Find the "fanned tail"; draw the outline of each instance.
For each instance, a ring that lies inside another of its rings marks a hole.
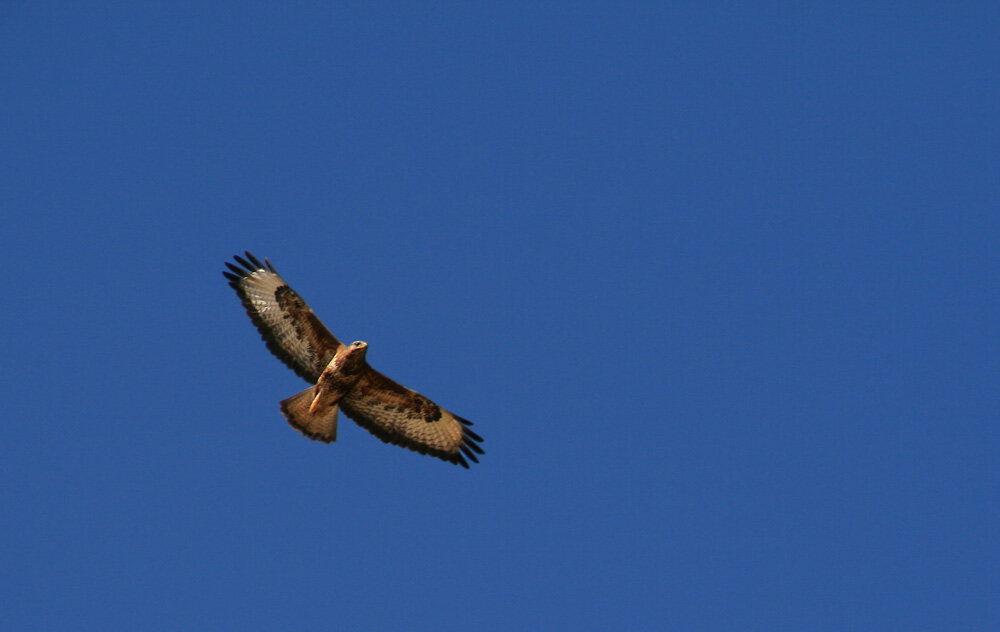
[[[338,406],[334,405],[310,414],[309,409],[315,395],[315,388],[311,387],[281,402],[281,411],[291,425],[311,439],[330,443],[336,440],[338,413]]]

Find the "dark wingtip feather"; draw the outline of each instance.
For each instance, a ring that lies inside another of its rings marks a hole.
[[[468,436],[474,440],[480,442],[485,441],[478,434],[474,432],[469,428],[464,429],[464,434]]]
[[[269,271],[276,273],[276,270],[269,260],[269,259],[265,258],[264,261],[266,266]]]
[[[475,425],[470,421],[457,415],[453,416],[462,424],[466,426],[470,426]]]
[[[264,269],[263,264],[247,250],[245,252],[246,256],[252,264],[253,263],[256,267],[256,269]]]
[[[469,447],[464,444],[463,443],[460,447],[461,450],[465,455],[469,459],[475,463],[479,463],[478,459],[475,455],[469,448]]]
[[[476,452],[480,454],[484,454],[483,449],[476,443],[472,441],[468,441],[462,445],[466,445],[470,448]]]
[[[237,254],[234,258],[239,264],[245,267],[247,271],[252,272],[256,271],[257,268],[251,264],[242,257]]]
[[[237,276],[227,271],[223,271],[222,274],[233,283],[238,282],[238,281],[240,277]]]
[[[225,264],[229,269],[241,278],[246,276],[246,271],[241,269],[230,262],[226,261]]]

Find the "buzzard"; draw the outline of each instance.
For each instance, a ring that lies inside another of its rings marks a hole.
[[[476,454],[483,454],[480,437],[470,429],[471,422],[441,408],[423,395],[404,387],[370,367],[366,361],[367,343],[360,340],[344,346],[324,325],[299,295],[289,287],[266,257],[263,264],[246,250],[246,258],[235,256],[236,265],[228,261],[224,273],[271,352],[312,386],[280,403],[280,409],[290,424],[311,439],[329,443],[336,440],[338,409],[384,442],[392,443],[469,468],[469,461],[478,462]]]

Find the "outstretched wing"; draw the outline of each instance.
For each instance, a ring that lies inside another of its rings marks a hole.
[[[316,316],[305,302],[279,275],[267,259],[262,263],[247,251],[246,258],[236,255],[235,260],[240,266],[225,262],[230,271],[222,272],[239,296],[250,318],[259,331],[269,350],[297,374],[311,383],[316,383],[324,369],[335,354],[340,342]]]
[[[483,440],[469,428],[472,423],[441,408],[422,395],[404,387],[374,370],[368,367],[354,388],[339,401],[340,408],[344,413],[384,442],[400,445],[423,454],[430,455],[469,468],[467,459],[478,463],[476,453],[483,454],[483,449],[477,444]]]

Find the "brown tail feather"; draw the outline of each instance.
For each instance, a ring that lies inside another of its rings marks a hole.
[[[279,403],[282,412],[291,425],[310,438],[328,443],[336,441],[338,409],[337,405],[317,411],[313,414],[308,413],[315,394],[313,386]]]

